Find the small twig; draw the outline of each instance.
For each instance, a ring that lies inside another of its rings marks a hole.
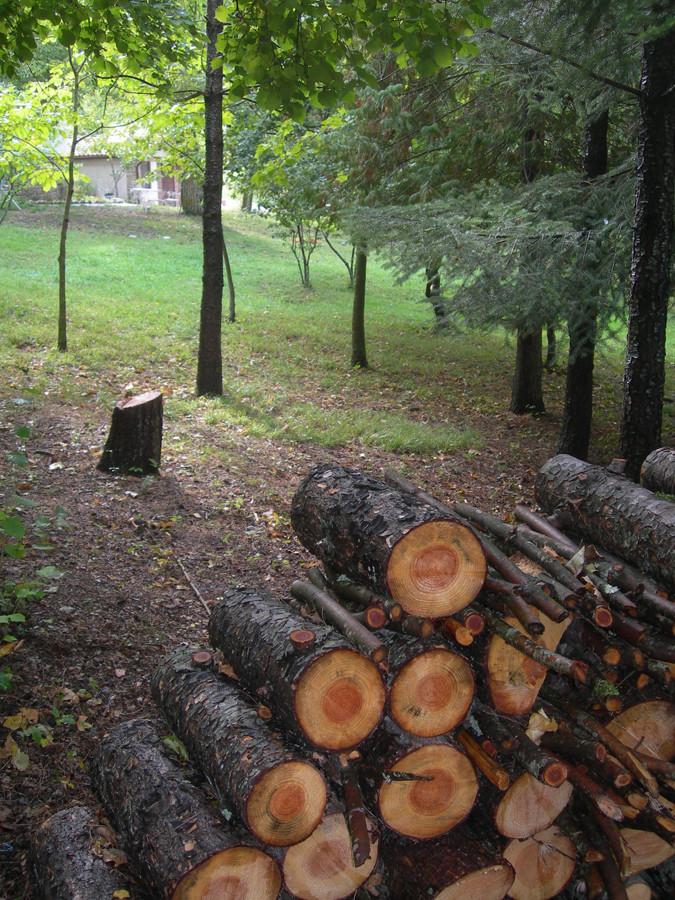
[[[191,578],[181,560],[174,551],[174,558],[184,574],[185,578],[207,613],[209,615],[211,614],[211,610],[197,587]]]

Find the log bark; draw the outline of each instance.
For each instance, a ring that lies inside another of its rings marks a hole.
[[[294,495],[291,512],[291,523],[302,544],[328,566],[380,592],[390,594],[410,614],[433,618],[452,615],[469,604],[481,588],[485,575],[486,563],[480,544],[468,527],[453,519],[441,518],[424,503],[364,473],[334,465],[324,464],[313,469],[303,481]]]
[[[383,632],[382,638],[388,646],[390,670],[388,681],[388,703],[390,716],[402,730],[423,737],[434,737],[451,731],[465,718],[474,697],[475,683],[473,672],[466,659],[439,642],[426,642],[401,635]]]
[[[355,651],[345,639],[329,627],[311,622],[268,594],[244,587],[228,593],[212,612],[208,627],[211,644],[221,650],[244,685],[270,706],[279,721],[318,748],[338,751],[355,747],[373,731],[382,717],[385,699],[385,685],[376,664]],[[312,630],[315,644],[303,652],[296,652],[290,639],[291,634],[298,630]]]
[[[477,777],[468,757],[447,738],[422,739],[402,732],[386,719],[375,736],[361,748],[364,762],[364,787],[387,827],[398,833],[414,839],[435,838],[451,830],[465,820],[473,807],[478,789]]]
[[[258,705],[232,680],[218,674],[214,666],[203,668],[193,662],[195,653],[192,649],[179,648],[164,658],[154,672],[151,683],[152,696],[173,730],[184,744],[191,759],[206,776],[225,807],[233,809],[255,837],[271,846],[286,846],[304,840],[320,822],[326,803],[326,787],[323,777],[315,767],[298,753],[287,748],[274,727],[259,716]]]
[[[559,455],[548,461],[535,478],[535,493],[540,504],[548,513],[555,513],[571,528],[582,533],[585,538],[601,545],[631,562],[671,588],[675,587],[675,542],[673,538],[675,527],[675,504],[658,499],[653,493],[621,476],[614,475],[604,468],[588,464],[566,455]]]
[[[642,465],[640,477],[640,482],[647,490],[671,495],[675,495],[675,448],[669,447],[663,447],[653,451],[647,456]]]
[[[576,851],[573,842],[554,825],[547,829],[534,835],[525,841],[511,840],[504,851],[504,858],[514,867],[515,879],[508,893],[512,900],[546,900],[555,896],[570,882],[576,867]]]
[[[340,812],[329,812],[308,839],[289,848],[284,855],[283,872],[285,885],[292,895],[303,900],[338,900],[355,895],[355,891],[367,880],[373,871],[378,859],[379,845],[374,825],[370,820],[371,834],[371,851],[367,860],[359,866],[353,864],[350,833],[344,815]]]
[[[110,431],[103,451],[97,467],[100,471],[117,475],[126,474],[141,476],[156,474],[160,469],[163,420],[162,394],[158,391],[149,391],[130,399],[117,401],[113,410]]]
[[[488,846],[486,841],[479,841],[464,827],[460,826],[433,843],[420,843],[398,839],[383,841],[382,855],[385,863],[393,900],[477,900],[502,900],[512,885],[515,875],[512,867],[497,850]]]
[[[28,869],[35,893],[31,895],[37,900],[91,900],[95,898],[112,898],[115,892],[125,890],[129,884],[119,870],[105,863],[95,845],[102,843],[103,830],[93,812],[83,806],[59,811],[41,824],[32,837],[28,861]]]
[[[154,897],[184,900],[197,896],[215,896],[222,890],[267,900],[276,899],[281,887],[281,875],[275,860],[256,847],[252,837],[232,825],[221,822],[206,799],[162,752],[160,738],[150,723],[143,720],[132,720],[116,727],[100,741],[93,760],[94,782],[124,848],[139,875]]]

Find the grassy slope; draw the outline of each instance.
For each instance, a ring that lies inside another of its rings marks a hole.
[[[371,370],[356,373],[349,368],[350,295],[345,268],[327,248],[319,247],[312,259],[313,291],[302,290],[290,249],[271,237],[265,221],[235,213],[226,214],[227,237],[237,291],[237,323],[224,325],[225,396],[220,400],[195,400],[193,394],[201,281],[201,250],[199,222],[159,209],[144,215],[123,209],[74,209],[68,248],[69,352],[56,354],[57,228],[36,226],[46,218],[41,211],[8,218],[0,230],[0,305],[3,317],[0,357],[5,372],[17,372],[14,390],[45,392],[71,402],[84,396],[107,411],[122,392],[153,386],[165,391],[167,418],[203,417],[206,423],[247,430],[249,434],[330,444],[374,445],[397,452],[435,453],[479,448],[490,440],[491,418],[505,415],[514,350],[512,337],[504,334],[433,335],[430,308],[422,299],[421,280],[398,287],[374,259],[369,265],[366,329]],[[623,349],[619,339],[609,343],[598,359],[594,454],[605,461],[616,455]],[[564,372],[560,370],[545,377],[549,438],[553,452],[564,387]],[[675,337],[671,328],[663,442],[673,442],[675,378],[673,355]]]

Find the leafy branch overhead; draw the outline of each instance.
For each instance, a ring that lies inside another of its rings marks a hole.
[[[449,64],[456,54],[476,52],[469,39],[477,25],[486,24],[480,0],[463,3],[423,3],[401,0],[382,3],[375,0],[356,0],[350,3],[336,3],[329,0],[298,0],[294,2],[271,4],[261,1],[225,3],[215,13],[223,27],[216,47],[221,55],[229,98],[236,101],[252,94],[263,109],[281,109],[299,121],[304,121],[306,100],[316,107],[332,106],[341,101],[353,101],[357,84],[378,85],[367,62],[371,55],[382,50],[395,54],[399,65],[406,66],[411,60],[423,75],[430,75]]]

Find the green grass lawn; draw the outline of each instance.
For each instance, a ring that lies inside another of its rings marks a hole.
[[[124,391],[156,387],[165,391],[167,418],[202,416],[207,423],[242,429],[252,434],[327,445],[354,444],[372,445],[397,452],[433,453],[481,447],[486,417],[505,414],[516,341],[507,333],[434,334],[431,307],[424,301],[422,277],[399,286],[374,258],[368,268],[366,328],[370,369],[356,372],[350,368],[351,295],[344,266],[326,246],[319,246],[312,259],[312,291],[302,289],[291,249],[273,236],[265,219],[239,213],[225,213],[226,236],[237,293],[237,321],[223,326],[225,394],[220,400],[194,398],[201,279],[201,223],[172,211],[155,209],[142,216],[137,210],[74,208],[68,242],[68,353],[56,352],[58,210],[11,213],[0,229],[0,298],[3,326],[0,342],[0,360],[13,392],[33,392],[71,402],[94,402],[108,410]],[[597,365],[596,442],[610,456],[616,443],[621,400],[622,336],[617,336],[600,351]],[[664,437],[674,434],[675,336],[670,329]],[[559,370],[546,376],[546,406],[554,418],[560,414],[564,388],[564,359]]]

